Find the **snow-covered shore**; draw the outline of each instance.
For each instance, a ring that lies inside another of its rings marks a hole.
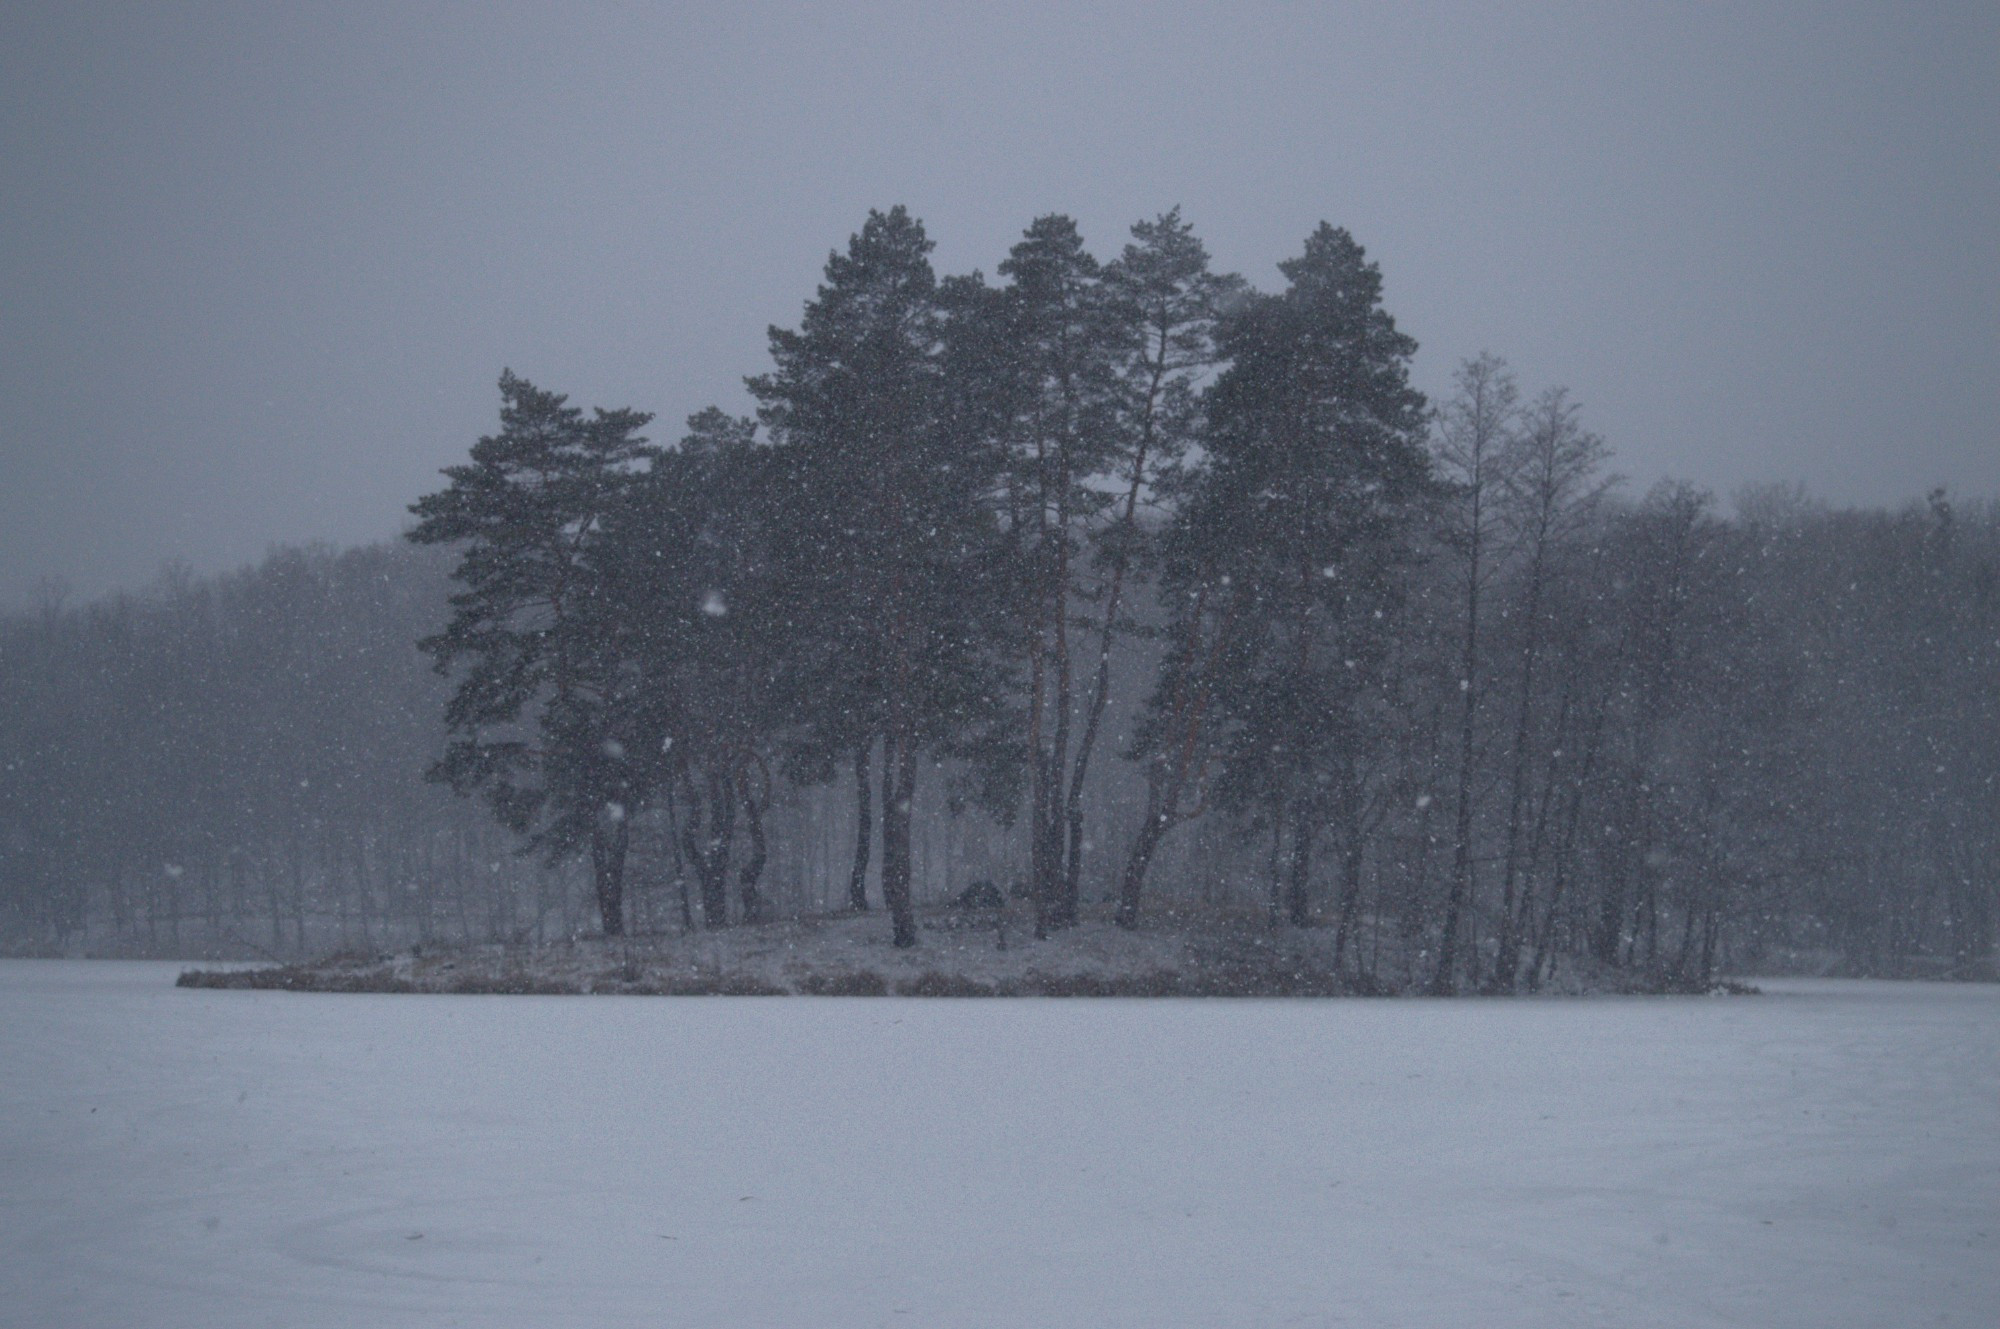
[[[467,994],[802,995],[847,996],[1288,996],[1376,995],[1414,988],[1417,980],[1357,978],[1354,965],[1335,966],[1332,929],[1271,929],[1260,924],[1175,926],[1170,919],[1130,932],[1097,918],[1037,941],[1024,919],[986,911],[939,909],[922,914],[919,946],[901,951],[890,945],[888,923],[880,916],[837,915],[704,932],[616,939],[588,938],[553,945],[417,948],[388,954],[346,954],[296,964],[192,970],[181,977],[182,986],[342,992]],[[1566,968],[1554,991],[1641,991],[1643,976],[1614,973],[1583,975]]]

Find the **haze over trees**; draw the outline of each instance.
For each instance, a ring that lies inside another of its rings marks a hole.
[[[883,902],[896,945],[921,944],[920,906],[1015,896],[1044,936],[1101,914],[1125,926],[1324,928],[1335,967],[1369,989],[1520,991],[1576,964],[1632,971],[1663,987],[1702,988],[1720,968],[1814,955],[1868,973],[1990,971],[2000,906],[2000,508],[1930,499],[1897,511],[1831,511],[1776,489],[1738,496],[1732,516],[1688,482],[1623,494],[1581,407],[1558,387],[1524,392],[1496,356],[1464,364],[1446,401],[1429,403],[1408,382],[1415,342],[1384,309],[1381,273],[1347,232],[1322,224],[1268,294],[1219,273],[1177,211],[1137,225],[1115,259],[1099,262],[1068,217],[1036,218],[988,279],[935,274],[924,228],[901,208],[870,214],[750,383],[755,419],[705,409],[664,442],[637,410],[585,410],[507,372],[498,427],[413,508],[412,547],[281,551],[250,571],[72,607],[59,596],[0,623],[0,933],[15,950],[300,952],[433,939],[513,939],[724,927]]]

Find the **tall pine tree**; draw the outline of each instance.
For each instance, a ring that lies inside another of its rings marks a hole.
[[[829,747],[855,749],[878,733],[883,743],[882,888],[898,947],[916,944],[911,881],[911,816],[921,752],[945,753],[990,714],[1000,694],[979,610],[993,589],[987,579],[995,548],[990,467],[943,426],[940,299],[923,227],[900,207],[871,214],[844,252],[830,255],[823,283],[796,330],[771,329],[772,372],[748,382],[777,446],[778,557],[797,640],[786,690],[804,703],[800,721]]]
[[[451,619],[442,632],[421,642],[440,673],[459,675],[446,718],[451,741],[430,775],[462,793],[481,792],[500,819],[553,861],[589,847],[603,931],[610,936],[623,932],[623,877],[630,813],[643,795],[626,756],[625,733],[636,699],[601,634],[605,579],[602,563],[605,523],[630,492],[638,467],[656,453],[638,433],[651,416],[628,410],[585,412],[507,371],[501,376],[501,431],[475,443],[469,464],[445,469],[449,485],[411,505],[418,520],[407,536],[416,543],[460,546]]]
[[[1134,922],[1145,870],[1160,839],[1205,781],[1219,800],[1268,830],[1273,840],[1273,913],[1302,924],[1309,915],[1310,856],[1318,836],[1332,823],[1347,832],[1349,868],[1367,814],[1365,778],[1408,524],[1434,484],[1424,449],[1425,401],[1407,380],[1415,344],[1381,307],[1381,273],[1346,231],[1321,224],[1299,257],[1280,265],[1290,284],[1284,294],[1250,300],[1221,326],[1220,349],[1230,364],[1207,395],[1206,456],[1168,537],[1162,590],[1171,618],[1170,652],[1140,731],[1139,752],[1148,761],[1149,804],[1121,886],[1120,921]]]

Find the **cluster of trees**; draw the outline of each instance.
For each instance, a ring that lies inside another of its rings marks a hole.
[[[742,914],[756,919],[771,768],[812,781],[851,761],[862,807],[879,748],[882,890],[898,946],[915,944],[908,846],[919,769],[950,762],[959,797],[1023,822],[1037,935],[1077,921],[1088,827],[1083,795],[1113,690],[1111,638],[1131,615],[1134,574],[1157,566],[1169,650],[1136,745],[1156,805],[1125,863],[1120,918],[1130,925],[1158,840],[1208,789],[1247,815],[1291,818],[1296,877],[1341,798],[1332,779],[1388,655],[1397,568],[1409,559],[1409,527],[1438,490],[1425,450],[1426,404],[1407,382],[1414,345],[1380,307],[1380,275],[1347,233],[1323,225],[1284,269],[1289,288],[1267,297],[1210,272],[1205,250],[1176,213],[1139,226],[1116,262],[1098,264],[1067,217],[1038,218],[987,285],[981,274],[938,281],[922,226],[899,209],[873,215],[828,269],[797,330],[772,331],[773,371],[750,381],[760,421],[702,413],[677,449],[649,448],[634,411],[585,413],[511,375],[502,378],[502,428],[418,506],[412,540],[463,547],[451,625],[428,643],[442,670],[463,670],[440,777],[485,795],[499,817],[556,857],[588,849],[606,933],[622,929],[622,866],[636,809],[673,799],[710,924],[727,919],[724,871],[742,837]]]
[[[718,927],[811,907],[867,908],[875,880],[897,945],[917,942],[916,906],[984,877],[1025,898],[1042,935],[1100,905],[1128,928],[1161,909],[1326,928],[1333,963],[1378,987],[1514,991],[1574,962],[1642,971],[1660,985],[1693,987],[1775,948],[1835,951],[1864,972],[1991,966],[2000,871],[2000,510],[1957,510],[1941,492],[1905,512],[1834,513],[1783,490],[1742,495],[1733,518],[1680,482],[1625,500],[1606,469],[1608,452],[1560,389],[1525,398],[1500,360],[1478,358],[1435,406],[1409,385],[1413,343],[1382,308],[1380,273],[1346,232],[1322,225],[1269,294],[1219,273],[1177,212],[1138,225],[1116,260],[1093,259],[1069,218],[1038,218],[988,280],[935,275],[922,226],[900,209],[869,215],[791,330],[774,329],[755,419],[704,410],[670,447],[647,442],[645,414],[582,409],[509,373],[499,427],[416,508],[411,540],[455,556],[448,609],[432,550],[282,557],[239,580],[10,620],[0,641],[7,799],[0,808],[9,929],[57,936],[87,924],[92,881],[126,929],[125,881],[181,886],[157,864],[205,862],[203,881],[268,882],[291,850],[291,892],[268,890],[272,946],[286,945],[280,900],[339,897],[392,933],[448,931],[451,899],[528,896],[533,919],[576,929],[584,892],[603,932],[660,925],[653,886],[678,887],[678,925]],[[427,762],[436,781],[478,796],[548,873],[502,857],[464,806],[406,786]],[[323,805],[308,763],[342,763],[355,811]],[[520,912],[458,905],[458,934],[491,933]],[[331,700],[250,722],[265,695]],[[132,814],[148,785],[150,751],[175,790]],[[418,635],[440,677],[419,676],[407,642]],[[464,890],[439,887],[440,864],[463,861]],[[226,915],[247,887],[209,887]]]

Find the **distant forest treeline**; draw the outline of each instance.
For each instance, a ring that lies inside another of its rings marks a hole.
[[[1525,397],[1491,356],[1463,365],[1450,400],[1432,405],[1407,385],[1412,343],[1380,307],[1380,275],[1345,232],[1321,226],[1271,295],[1217,274],[1177,213],[1140,225],[1117,260],[1099,264],[1064,217],[1038,219],[988,282],[932,274],[923,228],[900,209],[869,216],[752,386],[758,419],[701,412],[673,447],[646,442],[644,414],[582,410],[507,374],[499,429],[416,508],[415,546],[277,551],[256,569],[73,606],[57,598],[0,621],[0,941],[16,952],[293,954],[431,940],[543,940],[586,932],[713,928],[780,915],[886,904],[897,943],[916,943],[919,905],[1011,895],[1044,933],[1099,910],[1131,927],[1159,914],[1321,929],[1334,963],[1372,988],[1514,991],[1573,964],[1631,969],[1668,988],[1811,953],[1863,973],[1990,974],[2000,905],[2000,505],[1954,505],[1943,492],[1899,511],[1832,511],[1785,490],[1739,495],[1732,515],[1683,482],[1625,497],[1607,474],[1608,451],[1560,389]]]

